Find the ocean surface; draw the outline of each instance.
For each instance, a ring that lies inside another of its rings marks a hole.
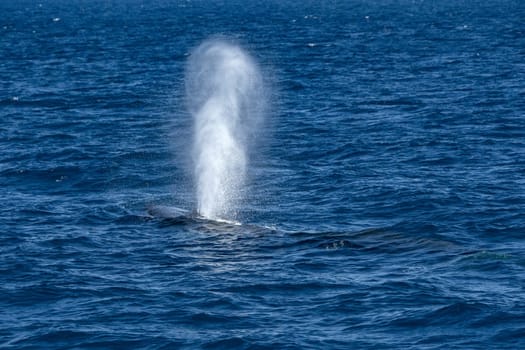
[[[1,0],[0,15],[0,349],[524,349],[525,342],[525,5],[521,0],[477,1],[428,0],[268,1],[138,1],[27,1]],[[193,121],[186,102],[185,71],[193,50],[210,37],[234,43],[253,56],[266,83],[268,105],[247,165],[247,180],[231,221],[213,221],[194,215],[197,201],[192,163]],[[170,210],[191,213],[178,216],[158,215]]]

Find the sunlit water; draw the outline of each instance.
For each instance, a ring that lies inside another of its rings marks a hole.
[[[520,1],[308,1],[220,2],[207,1],[23,2],[6,0],[0,6],[0,348],[56,349],[87,348],[157,349],[190,348],[229,349],[519,349],[525,347],[525,216],[525,62],[525,11]],[[242,139],[246,164],[232,204],[226,205],[229,221],[209,220],[201,214],[196,173],[195,112],[188,97],[188,65],[195,50],[210,37],[239,47],[255,64],[265,87],[257,96],[268,102],[253,134]]]

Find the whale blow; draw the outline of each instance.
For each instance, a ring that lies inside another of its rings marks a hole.
[[[243,195],[250,142],[262,116],[265,102],[262,76],[254,60],[238,46],[222,40],[209,40],[197,47],[191,55],[188,64],[186,74],[186,94],[189,110],[194,120],[193,145],[193,160],[198,214],[210,219],[234,219],[237,214],[237,207]]]

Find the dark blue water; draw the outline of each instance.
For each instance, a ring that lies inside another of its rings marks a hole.
[[[377,0],[373,1],[114,1],[3,1],[0,7],[0,347],[8,349],[69,348],[160,349],[195,348],[220,349],[516,349],[525,348],[525,6],[520,0],[468,1]],[[257,60],[272,93],[264,130],[251,159],[246,194],[235,225],[189,218],[163,219],[148,214],[148,207],[162,205],[195,209],[193,178],[187,168],[192,121],[184,102],[184,71],[191,50],[212,35],[237,42]]]

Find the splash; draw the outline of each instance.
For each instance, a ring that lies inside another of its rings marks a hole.
[[[186,74],[186,93],[190,112],[194,119],[193,157],[198,214],[209,219],[236,219],[238,206],[242,198],[246,175],[250,142],[262,118],[264,102],[264,91],[261,73],[253,59],[238,46],[222,40],[209,40],[200,45],[190,56]]]

